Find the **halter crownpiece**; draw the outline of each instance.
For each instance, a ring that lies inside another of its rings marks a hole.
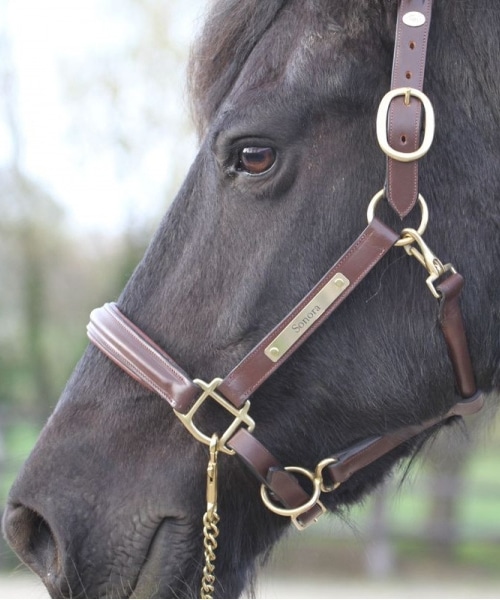
[[[381,103],[379,118],[386,115],[386,122],[381,124],[377,118],[377,132],[380,145],[387,156],[386,167],[386,191],[388,202],[401,218],[407,216],[416,204],[418,196],[418,161],[431,146],[434,129],[434,122],[432,105],[423,92],[426,57],[432,11],[432,0],[400,0],[397,18],[391,84],[391,89]],[[426,112],[426,133],[422,147],[420,145],[422,104]],[[388,148],[383,143],[387,137]]]
[[[88,337],[101,351],[132,377],[167,401],[185,426],[196,439],[210,446],[212,464],[217,451],[238,455],[260,481],[262,501],[272,512],[289,517],[300,530],[316,521],[326,509],[321,501],[322,494],[334,493],[335,489],[352,475],[408,440],[451,417],[470,415],[480,410],[483,404],[482,393],[477,390],[459,300],[464,281],[451,264],[444,265],[422,239],[428,220],[427,206],[418,189],[418,161],[431,147],[434,131],[434,113],[431,102],[423,92],[424,71],[432,7],[432,0],[401,0],[398,12],[391,89],[381,102],[377,118],[377,133],[379,144],[387,157],[387,171],[385,187],[373,197],[368,208],[368,225],[342,256],[288,315],[223,378],[218,378],[209,383],[189,377],[171,357],[128,319],[115,304],[107,304],[92,312],[88,329]],[[393,246],[403,246],[408,255],[417,259],[428,272],[427,283],[439,306],[438,320],[445,339],[458,391],[462,399],[447,412],[421,423],[404,427],[390,433],[367,439],[341,452],[327,454],[312,471],[299,466],[283,466],[253,433],[259,430],[250,415],[250,397],[312,334],[350,295]],[[375,207],[385,197],[400,217],[407,216],[418,201],[422,211],[422,222],[417,230],[406,228],[399,235],[375,216]],[[224,433],[217,432],[217,442],[214,450],[214,432],[203,432],[195,421],[198,409],[206,402],[216,402],[230,414],[231,423]],[[304,490],[295,475],[304,476],[312,485],[312,493]],[[425,132],[421,143],[422,106],[425,113]]]

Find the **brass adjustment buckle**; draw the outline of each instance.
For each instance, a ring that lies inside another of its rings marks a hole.
[[[401,162],[411,162],[420,159],[427,153],[431,146],[433,141],[435,129],[435,118],[432,104],[427,96],[419,90],[414,88],[404,87],[389,91],[383,98],[379,106],[376,123],[376,129],[378,142],[382,150],[388,157]],[[425,127],[424,138],[420,147],[416,150],[408,153],[399,151],[391,147],[388,141],[387,130],[387,122],[390,105],[393,99],[398,96],[404,96],[404,102],[405,106],[409,105],[413,96],[422,102],[425,112]]]
[[[426,280],[427,285],[435,298],[439,299],[440,295],[433,283],[447,272],[456,273],[455,269],[451,263],[443,264],[439,258],[435,255],[424,241],[422,237],[416,230],[409,228],[402,229],[401,243],[408,255],[415,257],[430,275]],[[414,243],[418,245],[418,249],[413,245]]]
[[[214,400],[236,418],[219,439],[217,449],[227,454],[234,455],[235,451],[227,447],[225,444],[233,435],[242,424],[246,425],[250,433],[255,429],[255,422],[248,414],[250,407],[250,401],[247,400],[243,406],[239,409],[233,405],[220,394],[216,392],[216,388],[224,381],[220,378],[215,378],[209,384],[200,379],[194,379],[193,382],[201,388],[203,392],[189,411],[185,414],[175,411],[174,412],[191,434],[199,441],[210,446],[212,437],[204,434],[196,425],[193,420],[194,416],[197,411],[207,398]]]
[[[281,516],[290,517],[293,523],[298,530],[303,530],[318,520],[320,516],[326,512],[326,508],[319,500],[323,485],[321,473],[314,473],[302,467],[289,466],[284,468],[286,471],[300,474],[308,478],[313,483],[313,491],[309,500],[300,506],[293,508],[284,508],[271,501],[267,487],[263,484],[260,491],[262,500],[265,506],[272,512]],[[322,512],[315,520],[307,523],[303,523],[299,520],[301,515],[313,508],[317,503],[320,507]]]

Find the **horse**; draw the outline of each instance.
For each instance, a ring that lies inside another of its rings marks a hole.
[[[202,597],[239,597],[253,580],[257,568],[291,525],[304,526],[326,511],[334,515],[360,501],[384,481],[403,458],[412,456],[443,427],[456,427],[472,403],[477,411],[479,388],[493,399],[500,383],[500,325],[498,271],[500,264],[500,198],[499,84],[495,66],[500,50],[500,12],[495,0],[435,0],[431,17],[429,0],[219,0],[211,4],[190,58],[189,77],[193,112],[200,140],[198,153],[179,192],[116,304],[110,304],[94,314],[89,330],[91,341],[11,490],[3,520],[5,537],[24,562],[42,579],[52,597],[197,598],[203,580]],[[466,323],[467,349],[461,332],[459,344],[475,378],[457,403],[462,368],[439,324]],[[387,113],[395,104],[420,110],[412,141],[405,135],[387,139]],[[426,76],[390,96],[390,107],[380,108],[400,62],[392,60],[398,47],[402,57],[398,76],[411,80],[414,70],[404,67],[407,54],[418,51]],[[419,165],[410,208],[394,209],[410,187],[404,182],[391,203],[388,190],[390,175],[402,165]],[[228,376],[251,356],[267,369],[259,381],[242,384],[235,409]],[[354,287],[345,266],[368,244],[381,250]],[[437,300],[448,302],[444,317],[436,319],[436,300],[426,287],[421,262],[427,268]],[[447,282],[461,275],[466,282],[460,299],[446,291]],[[186,417],[195,389],[203,402],[195,420]],[[324,313],[318,294],[327,294],[329,310]],[[420,212],[429,214],[424,240]],[[343,266],[325,282],[333,264]],[[335,467],[352,466],[340,477]],[[372,213],[366,234],[368,203]]]

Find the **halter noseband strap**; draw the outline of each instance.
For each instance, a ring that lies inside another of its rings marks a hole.
[[[115,304],[107,304],[92,312],[88,330],[89,339],[122,369],[146,387],[166,400],[196,439],[210,445],[211,437],[200,430],[194,418],[199,407],[209,399],[222,405],[232,415],[232,423],[220,438],[220,450],[240,457],[263,485],[262,500],[275,513],[291,517],[297,527],[302,528],[316,520],[325,509],[320,500],[321,493],[330,493],[353,474],[422,432],[452,417],[469,415],[481,409],[483,402],[482,393],[477,391],[459,301],[464,279],[449,265],[442,265],[422,240],[421,231],[405,230],[402,238],[370,213],[368,225],[346,252],[302,300],[224,379],[216,379],[209,384],[189,377],[168,355],[122,313]],[[416,257],[429,271],[428,283],[439,304],[439,322],[445,338],[458,390],[464,400],[457,402],[446,414],[375,437],[364,440],[343,451],[329,455],[311,471],[298,467],[284,467],[252,433],[255,424],[249,415],[249,397],[285,361],[289,358],[353,291],[393,245],[403,245],[408,254]],[[392,207],[403,217],[411,211],[418,199],[425,205],[418,193],[418,159],[432,142],[433,126],[432,106],[422,91],[427,41],[432,7],[432,0],[402,0],[399,6],[391,90],[382,102],[377,119],[377,131],[380,144],[387,156],[387,176],[385,194]],[[294,474],[305,475],[312,482],[313,494],[306,493]],[[426,110],[426,133],[420,146],[421,102]],[[370,206],[379,201],[380,193],[375,196]]]

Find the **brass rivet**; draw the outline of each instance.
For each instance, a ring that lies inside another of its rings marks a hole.
[[[272,356],[277,357],[279,356],[280,352],[279,348],[275,347],[271,347],[268,352],[272,355]]]

